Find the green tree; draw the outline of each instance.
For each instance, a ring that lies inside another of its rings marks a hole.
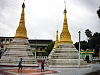
[[[90,40],[89,38],[88,44],[91,49],[95,49],[95,56],[98,56],[98,54],[100,47],[100,33],[96,32],[97,33],[94,33],[92,38]]]
[[[86,29],[85,32],[86,36],[90,39],[92,36],[92,32],[88,29]]]
[[[44,54],[48,56],[52,50],[54,46],[54,41],[52,41],[47,47],[45,51],[47,52]]]
[[[89,38],[88,44],[89,42],[89,47],[93,49],[94,48],[96,48],[96,45],[100,43],[100,33],[96,32],[97,33],[94,33],[92,38],[90,40]]]
[[[100,6],[99,9],[97,11],[98,16],[100,19]]]
[[[88,42],[86,41],[81,41],[80,44],[80,48],[83,49],[95,49],[95,53],[94,56],[98,56],[98,55],[100,48],[100,33],[96,32],[93,34],[93,35],[92,37],[92,32],[88,29],[84,31],[86,32],[85,33],[88,38]],[[77,42],[74,44],[77,50],[79,50],[79,42]]]
[[[88,43],[88,42],[84,40],[85,41],[80,41],[80,48],[85,50],[89,48]],[[79,50],[79,42],[77,42],[74,44],[77,50]]]

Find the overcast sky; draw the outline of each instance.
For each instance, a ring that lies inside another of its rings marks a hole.
[[[57,27],[58,25],[59,38],[60,40],[60,34],[62,30],[64,18],[64,16],[63,12],[65,7],[64,4],[64,0],[25,0],[25,23],[27,31],[27,36],[28,34],[29,39],[50,39],[55,40],[56,38],[56,33]],[[100,32],[100,20],[97,15],[96,12],[98,9],[100,5],[100,0],[66,0],[67,17],[68,23],[69,32],[70,32],[73,43],[74,42],[78,41],[78,32],[80,29],[81,33],[81,40],[87,40],[87,39],[84,32],[85,32],[86,29],[90,29],[93,33],[96,32]],[[0,36],[8,37],[7,36],[13,37],[15,35],[17,27],[18,27],[21,14],[22,10],[22,6],[23,0],[0,0]]]

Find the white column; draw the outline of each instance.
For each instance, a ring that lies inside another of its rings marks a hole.
[[[35,59],[36,57],[36,50],[35,52]]]
[[[79,66],[80,68],[80,34],[81,32],[79,30],[79,64],[78,62]]]

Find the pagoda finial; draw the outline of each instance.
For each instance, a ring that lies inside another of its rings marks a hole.
[[[58,24],[57,26],[57,36],[58,34]]]
[[[22,8],[25,8],[25,0],[24,1],[22,5]]]
[[[67,19],[66,14],[66,4],[65,0],[64,1],[65,5],[64,14],[64,20],[63,27],[62,31],[60,35],[60,42],[58,43],[72,43],[71,36],[68,29]]]
[[[54,48],[55,50],[57,46],[59,41],[58,38],[58,27],[57,29],[56,36],[56,40],[54,46],[53,50]],[[58,26],[58,25],[57,24],[57,26]]]
[[[64,0],[65,8],[66,10],[66,1]]]
[[[27,31],[25,26],[25,22],[24,13],[25,3],[24,5],[25,0],[24,1],[22,5],[22,11],[20,20],[19,25],[16,31],[16,33],[14,37],[16,38],[20,38],[23,39],[21,38],[28,39],[27,35]]]
[[[57,26],[57,32],[58,30],[58,24]]]
[[[65,7],[64,12],[65,13],[67,13],[66,8],[66,1],[64,0]]]

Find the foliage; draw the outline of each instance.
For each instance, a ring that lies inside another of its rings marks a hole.
[[[45,51],[47,52],[44,54],[48,56],[52,50],[54,46],[54,41],[52,41],[47,47]]]
[[[92,36],[92,32],[88,29],[86,29],[85,32],[86,36],[90,39]]]
[[[94,48],[96,48],[96,45],[99,44],[100,44],[100,33],[96,32],[96,34],[95,32],[92,38],[88,40],[89,46],[89,47],[93,49]]]
[[[85,30],[86,36],[89,38],[87,43],[87,41],[81,41],[80,44],[80,48],[83,49],[95,49],[95,55],[93,56],[98,56],[99,51],[100,47],[100,33],[96,32],[93,34],[93,35],[92,37],[92,33],[89,29]],[[77,42],[74,44],[78,51],[79,49],[79,42]]]
[[[84,40],[85,41],[80,41],[80,49],[82,49],[87,50],[85,49],[90,48],[88,46],[88,42]],[[79,42],[77,42],[74,44],[77,50],[79,50]]]
[[[98,16],[100,19],[100,6],[99,9],[97,11]]]
[[[88,40],[88,44],[91,49],[95,49],[95,56],[98,56],[98,54],[100,47],[100,33],[96,32],[96,34],[95,32],[92,38]]]

